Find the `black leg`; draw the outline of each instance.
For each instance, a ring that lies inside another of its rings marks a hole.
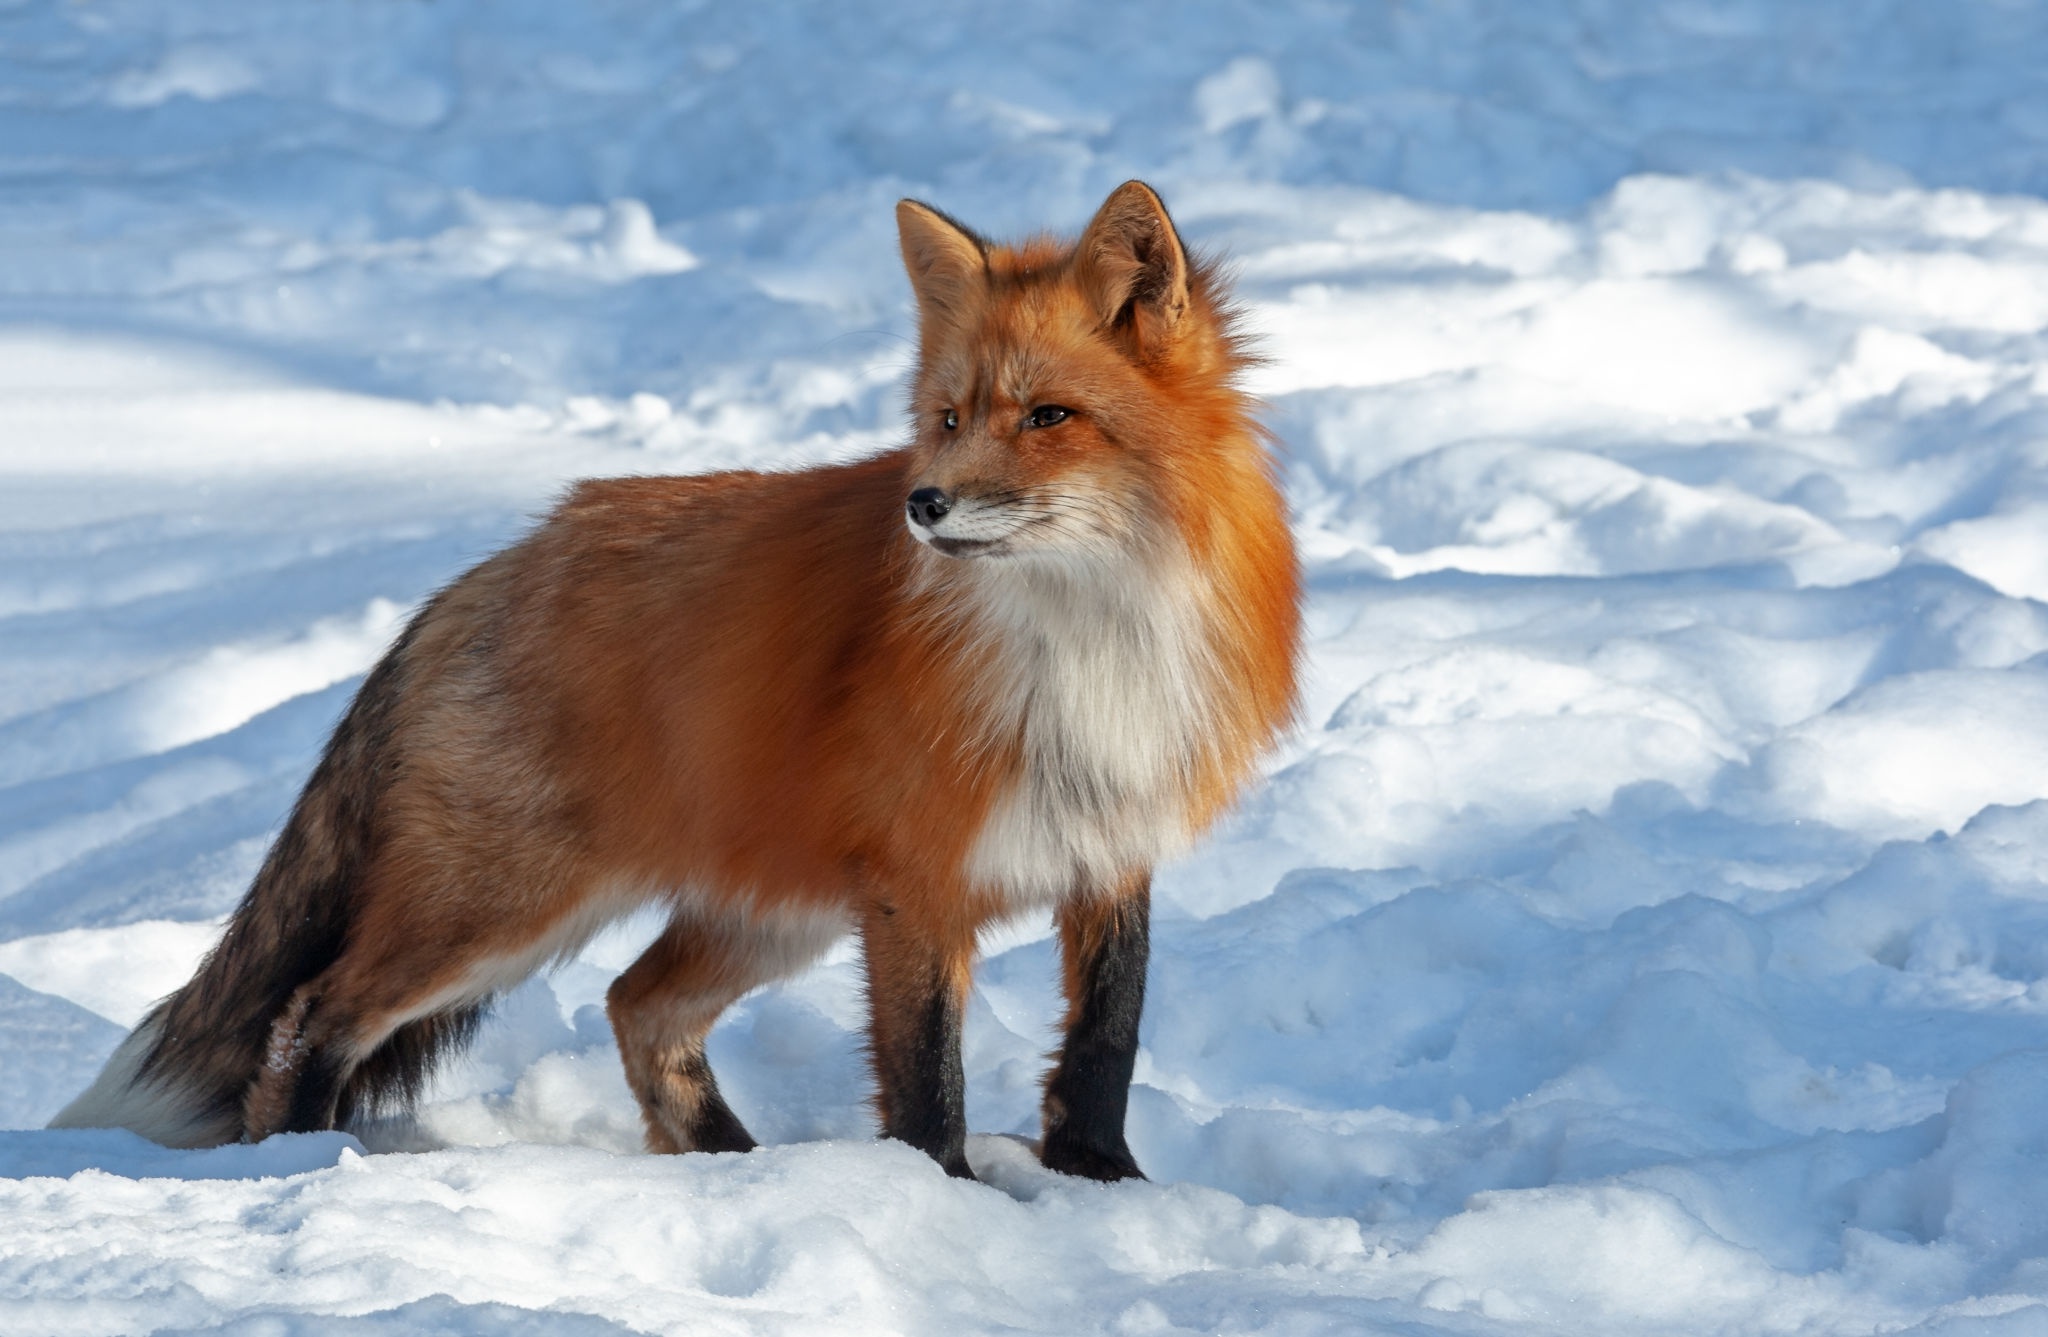
[[[312,1053],[301,1067],[289,1114],[281,1132],[312,1132],[329,1130],[338,1126],[338,1106],[344,1078],[343,1069],[330,1050],[323,1048]]]
[[[1065,905],[1058,916],[1068,1010],[1065,1039],[1058,1062],[1046,1081],[1040,1161],[1056,1171],[1102,1180],[1144,1177],[1127,1147],[1124,1130],[1130,1083],[1136,1056],[1149,950],[1149,876],[1138,877],[1112,897],[1091,898]]]
[[[863,923],[871,1015],[870,1049],[878,1083],[878,1102],[885,1135],[906,1142],[933,1157],[951,1176],[973,1178],[965,1157],[964,1074],[961,1055],[962,1021],[972,943],[941,946],[945,939],[902,922],[907,917],[879,907]]]

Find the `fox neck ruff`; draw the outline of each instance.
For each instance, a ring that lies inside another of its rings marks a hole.
[[[949,617],[962,627],[978,661],[979,740],[985,755],[1005,761],[1013,776],[998,789],[961,869],[971,894],[1017,911],[1113,889],[1121,879],[1185,848],[1199,826],[1197,792],[1220,764],[1214,741],[1222,681],[1212,649],[1216,629],[1211,597],[1181,544],[1158,544],[1141,557],[1055,556],[964,562],[925,553]]]

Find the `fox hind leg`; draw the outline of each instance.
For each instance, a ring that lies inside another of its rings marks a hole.
[[[494,994],[527,976],[547,943],[502,943],[500,952],[451,952],[450,941],[478,942],[483,934],[464,926],[443,923],[430,929],[402,923],[382,933],[366,934],[320,975],[295,990],[271,1022],[257,1067],[242,1099],[242,1140],[254,1142],[273,1133],[317,1131],[343,1126],[354,1116],[381,1108],[408,1106],[424,1087],[438,1059],[474,1034]]]
[[[260,1064],[245,1093],[241,1109],[242,1141],[256,1142],[275,1133],[319,1131],[336,1127],[341,1093],[350,1068],[331,1039],[330,1010],[324,1008],[318,979],[296,990],[270,1026]]]
[[[750,1150],[757,1145],[723,1099],[704,1054],[704,1039],[720,1012],[746,990],[745,971],[720,942],[673,923],[613,984],[607,993],[607,1008],[629,1084],[642,1110],[649,1150],[659,1153]]]
[[[705,1038],[720,1014],[747,991],[806,966],[844,931],[844,924],[831,916],[711,914],[680,911],[656,941],[610,987],[606,1005],[629,1084],[642,1110],[649,1150],[659,1153],[747,1151],[758,1145],[724,1099],[705,1055]]]
[[[1149,949],[1150,874],[1142,874],[1111,895],[1068,901],[1058,913],[1067,1009],[1064,1044],[1045,1086],[1040,1161],[1056,1171],[1102,1180],[1144,1177],[1126,1145],[1124,1127],[1130,1082],[1135,1063]]]

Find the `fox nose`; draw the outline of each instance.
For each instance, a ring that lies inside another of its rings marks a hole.
[[[935,487],[922,487],[909,494],[907,505],[908,513],[912,522],[928,528],[932,527],[952,509],[952,501],[943,490]]]

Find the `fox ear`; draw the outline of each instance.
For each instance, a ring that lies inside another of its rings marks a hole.
[[[934,315],[956,318],[964,316],[985,288],[987,243],[939,211],[916,201],[903,199],[896,208],[900,243],[906,269],[923,318],[928,322]]]
[[[1159,196],[1146,184],[1132,179],[1111,193],[1083,234],[1076,251],[1077,274],[1104,327],[1128,326],[1141,354],[1155,351],[1172,337],[1189,305],[1188,266],[1184,248]]]

